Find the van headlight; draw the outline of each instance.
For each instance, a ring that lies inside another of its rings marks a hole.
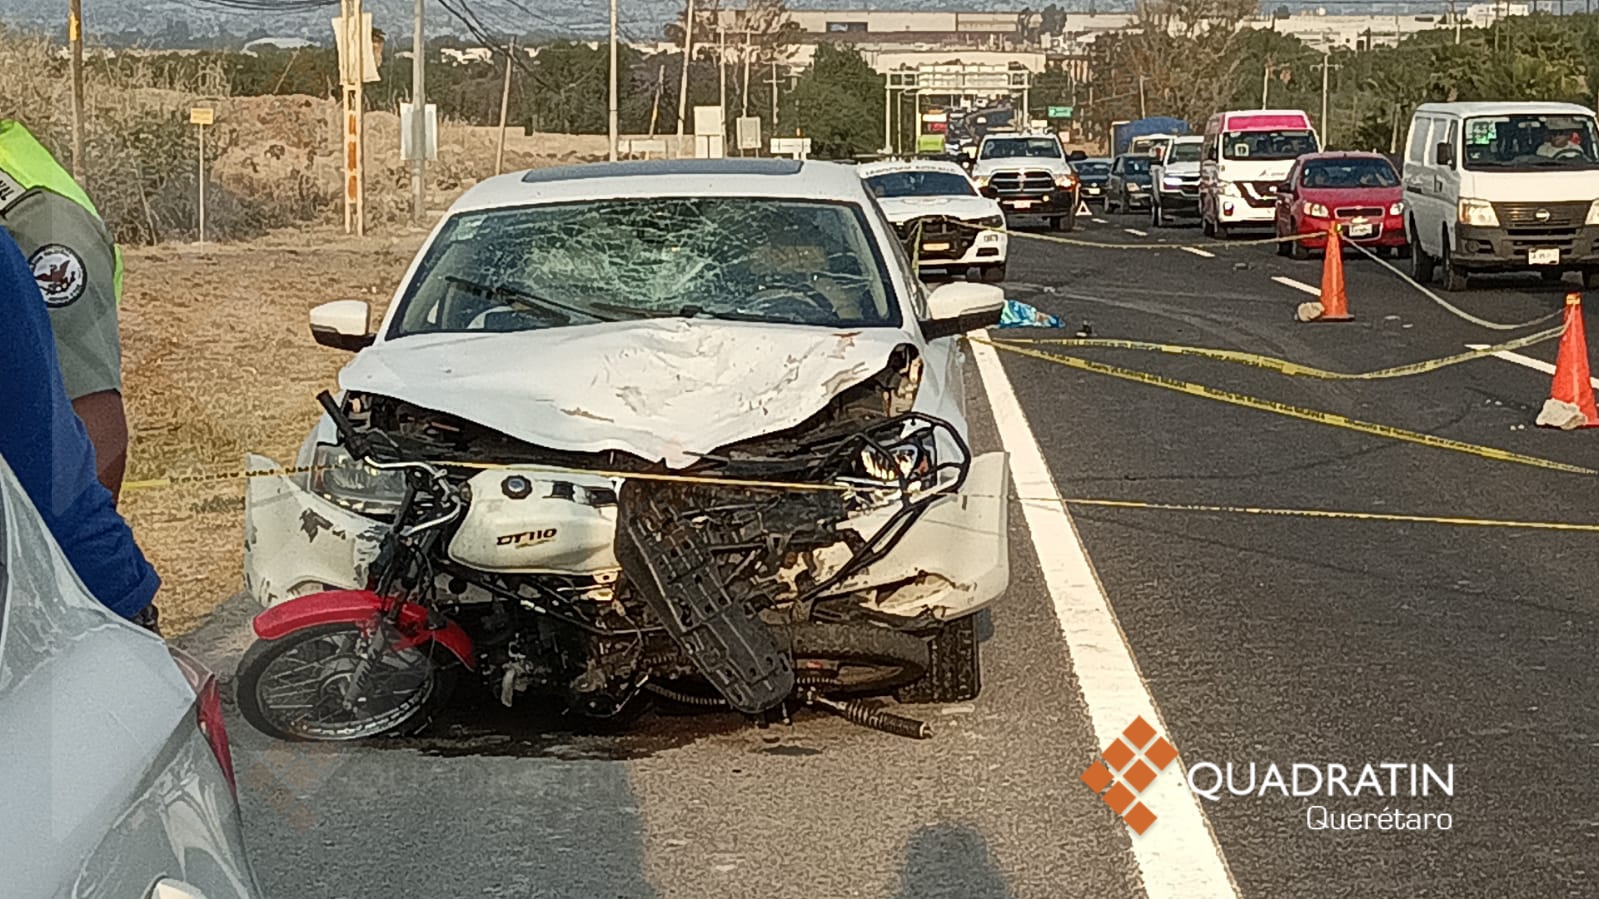
[[[1486,227],[1497,227],[1499,223],[1493,205],[1485,200],[1474,198],[1460,198],[1458,206],[1458,220],[1460,224],[1471,226]]]
[[[1585,220],[1585,225],[1599,225],[1599,200],[1595,200],[1591,204]]]
[[[407,485],[402,471],[379,471],[356,461],[343,446],[321,444],[316,447],[310,481],[311,492],[335,504],[361,514],[377,517],[391,516],[397,511]]]

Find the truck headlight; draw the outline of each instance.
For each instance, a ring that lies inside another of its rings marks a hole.
[[[1401,200],[1394,203],[1389,207],[1388,212],[1389,216],[1394,216],[1401,215],[1404,210],[1404,204]],[[1591,208],[1589,215],[1593,217],[1593,212]]]
[[[1006,223],[1003,213],[982,218],[977,223],[981,228],[988,229],[995,229],[1004,230]]]
[[[1165,188],[1174,189],[1180,189],[1182,185],[1182,180],[1180,176],[1167,176],[1162,178],[1162,184]]]
[[[936,480],[937,443],[931,429],[911,434],[898,443],[880,450],[869,446],[860,451],[859,472],[866,483],[885,486],[902,484],[913,489],[930,487]]]
[[[986,188],[990,181],[990,176],[986,175],[976,175],[973,179],[975,184],[979,189]]]
[[[406,488],[404,473],[397,471],[381,471],[356,461],[343,446],[322,444],[316,447],[310,481],[312,492],[340,506],[362,514],[378,517],[393,515],[398,509]]]
[[[1499,223],[1493,205],[1485,200],[1473,198],[1460,198],[1458,206],[1458,220],[1460,224],[1472,226],[1487,227],[1497,227]]]
[[[1585,220],[1585,225],[1599,225],[1599,200],[1595,200],[1591,204]]]
[[[1134,192],[1140,191],[1144,188],[1141,184],[1134,182],[1128,182],[1127,187],[1129,191]]]
[[[1306,215],[1315,218],[1330,218],[1330,213],[1327,207],[1323,204],[1312,202],[1306,202],[1303,206],[1303,210]]]
[[[1076,179],[1074,175],[1067,173],[1054,175],[1054,182],[1057,187],[1064,188],[1070,188],[1076,183]]]

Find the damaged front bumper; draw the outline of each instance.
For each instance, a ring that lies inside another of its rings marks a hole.
[[[1008,467],[1005,453],[997,452],[975,457],[960,489],[931,499],[886,552],[824,589],[822,597],[859,595],[869,607],[884,614],[908,618],[926,614],[945,621],[974,613],[998,598],[1008,586]],[[375,557],[389,525],[341,506],[311,491],[305,476],[272,474],[250,477],[246,494],[244,555],[245,589],[265,607],[326,588],[359,589],[366,587],[368,566]],[[839,525],[865,540],[880,531],[897,509],[885,507],[849,517]],[[851,560],[851,552],[822,553],[812,560],[811,577],[823,584]],[[273,460],[252,454],[247,461],[250,471],[277,469]]]

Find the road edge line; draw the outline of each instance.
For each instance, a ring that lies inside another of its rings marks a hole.
[[[1067,663],[1077,680],[1098,749],[1109,745],[1134,718],[1143,715],[1171,735],[1157,708],[1072,517],[1060,500],[1019,500],[1067,653]],[[1159,819],[1144,835],[1127,836],[1148,899],[1236,899],[1240,894],[1215,835],[1196,795],[1187,787],[1187,774],[1179,756],[1178,764],[1158,777],[1143,796],[1153,797]],[[969,342],[996,425],[1009,459],[1013,485],[1018,497],[1057,497],[1061,495],[996,351],[985,344]]]

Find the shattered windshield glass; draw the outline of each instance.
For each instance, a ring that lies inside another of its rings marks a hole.
[[[826,326],[898,326],[900,315],[883,260],[860,209],[849,204],[752,198],[696,197],[611,199],[469,212],[451,217],[429,248],[403,298],[389,336],[446,331],[517,331],[662,317],[704,318]]]

